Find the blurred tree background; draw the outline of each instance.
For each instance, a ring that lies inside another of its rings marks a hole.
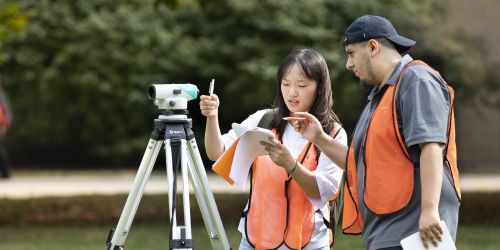
[[[2,0],[0,3],[0,64],[4,62],[6,54],[3,48],[3,41],[8,40],[21,31],[26,27],[29,16],[27,13],[23,13],[20,9],[18,5],[13,1],[6,1]]]
[[[138,165],[153,126],[152,120],[160,113],[146,95],[147,86],[152,83],[178,83],[189,82],[197,85],[202,93],[206,93],[211,79],[216,78],[215,92],[221,98],[220,121],[223,131],[230,127],[231,122],[239,122],[257,109],[268,107],[273,101],[276,90],[276,70],[281,61],[291,50],[301,47],[314,48],[324,55],[331,71],[336,111],[350,134],[365,100],[365,95],[353,75],[345,70],[345,54],[339,38],[348,25],[357,17],[364,14],[382,15],[390,19],[402,35],[415,39],[418,45],[410,53],[415,58],[424,60],[441,72],[456,90],[458,98],[465,100],[484,87],[499,89],[497,85],[486,84],[490,75],[478,49],[444,21],[446,10],[443,1],[379,0],[356,1],[342,0],[311,0],[307,1],[279,0],[248,1],[244,0],[179,0],[175,1],[105,0],[68,1],[54,0],[18,0],[0,6],[0,31],[2,63],[0,67],[1,80],[10,99],[15,118],[7,139],[13,164],[27,168],[33,167],[134,166]],[[203,134],[205,118],[200,115],[197,99],[190,102],[189,109],[200,150],[204,157]],[[23,17],[13,25],[5,15],[19,15]]]

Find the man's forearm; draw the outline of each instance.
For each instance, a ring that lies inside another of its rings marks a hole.
[[[420,145],[421,149],[420,164],[421,186],[421,206],[422,210],[433,210],[438,208],[442,184],[443,176],[443,147],[445,146],[437,143],[429,143]]]
[[[338,166],[343,169],[345,169],[347,155],[348,147],[347,147],[336,141],[330,136],[326,133],[322,133],[317,139],[314,143],[328,158]]]

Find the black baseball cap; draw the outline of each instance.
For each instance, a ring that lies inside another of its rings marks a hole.
[[[371,15],[365,15],[356,19],[347,29],[344,34],[342,42],[344,46],[351,44],[378,38],[385,38],[392,42],[395,46],[399,53],[403,53],[409,50],[416,42],[412,40],[399,35],[390,21],[383,17]]]

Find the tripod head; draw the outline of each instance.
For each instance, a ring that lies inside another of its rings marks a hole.
[[[148,96],[160,110],[165,110],[165,115],[186,114],[187,112],[187,102],[197,98],[199,91],[196,85],[188,83],[185,84],[151,84],[148,89]]]

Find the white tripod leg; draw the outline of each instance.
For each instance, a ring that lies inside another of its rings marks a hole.
[[[159,119],[155,119],[155,129],[152,134],[139,168],[116,229],[111,230],[106,241],[109,250],[123,250],[125,241],[146,185],[163,142],[157,139],[165,139],[165,149],[167,168],[168,192],[171,234],[169,238],[170,249],[194,249],[194,243],[192,238],[189,195],[188,174],[194,188],[196,197],[210,238],[213,249],[231,249],[228,242],[213,195],[209,187],[207,178],[202,161],[191,127],[191,120],[184,115],[160,115]],[[176,216],[176,173],[179,166],[182,174],[184,225],[178,226]],[[190,140],[186,141],[187,136]]]
[[[190,154],[189,161],[189,167],[191,180],[199,206],[210,240],[213,249],[227,250],[231,249],[217,208],[213,194],[209,186],[207,177],[195,138],[188,141],[188,149]]]
[[[136,175],[130,192],[116,228],[110,232],[107,243],[108,247],[108,250],[119,250],[124,248],[124,244],[132,223],[134,217],[143,194],[145,186],[150,176],[159,152],[161,148],[162,141],[158,141],[150,139]],[[109,238],[112,234],[112,238],[109,242]]]

